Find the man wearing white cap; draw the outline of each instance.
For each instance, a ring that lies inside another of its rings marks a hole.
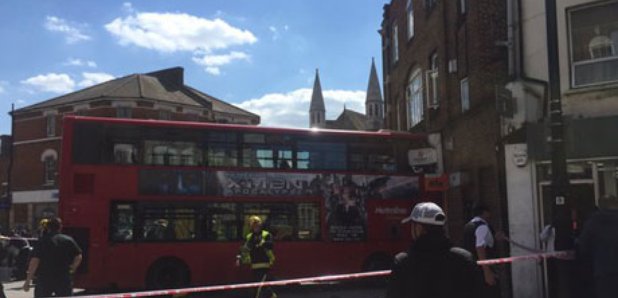
[[[480,286],[477,269],[470,253],[462,248],[454,247],[445,234],[444,227],[446,216],[442,209],[434,203],[425,202],[415,205],[410,215],[401,222],[410,223],[413,242],[407,252],[402,252],[395,257],[387,291],[387,298],[397,298],[401,297],[412,298],[436,298],[477,297]]]

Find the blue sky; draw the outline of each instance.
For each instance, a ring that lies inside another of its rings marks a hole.
[[[221,99],[233,103],[260,115],[263,125],[307,127],[308,123],[307,111],[315,70],[319,68],[328,119],[334,119],[344,106],[362,112],[372,56],[376,58],[376,67],[381,78],[381,44],[378,30],[381,22],[382,8],[386,1],[370,0],[162,0],[126,1],[42,0],[0,1],[0,38],[2,45],[0,60],[0,134],[10,133],[10,118],[8,114],[12,102],[19,108],[117,77],[177,66],[185,68],[185,83]]]

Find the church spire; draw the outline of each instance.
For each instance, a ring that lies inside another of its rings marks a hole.
[[[316,69],[316,73],[314,83],[311,100],[309,112],[310,120],[310,127],[316,127],[321,128],[325,127],[325,108],[323,96],[320,82],[318,69]]]
[[[383,101],[375,64],[374,58],[372,56],[372,62],[368,86],[366,94],[366,100],[365,104],[366,110],[366,114],[371,120],[373,129],[380,129],[382,125],[383,119]]]

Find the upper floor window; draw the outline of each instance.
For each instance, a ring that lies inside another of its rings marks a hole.
[[[430,65],[430,69],[427,72],[427,85],[429,89],[427,92],[428,100],[430,107],[437,108],[439,105],[439,87],[438,83],[439,73],[439,62],[437,53],[433,53],[430,57],[429,61]]]
[[[392,37],[392,62],[395,63],[397,62],[399,58],[398,43],[398,27],[395,23],[393,26]]]
[[[117,118],[131,118],[132,116],[132,109],[131,107],[121,106],[119,107],[117,107]]]
[[[413,71],[409,79],[407,88],[406,92],[408,104],[408,118],[409,128],[413,127],[422,121],[424,112],[422,80],[422,73],[420,69],[416,69],[418,70]]]
[[[459,13],[463,15],[467,13],[467,0],[458,0],[459,4]]]
[[[54,184],[56,177],[56,163],[58,156],[56,151],[52,149],[46,149],[41,156],[41,161],[43,164],[44,169],[43,173],[44,179],[44,184],[49,185]]]
[[[407,13],[408,35],[408,39],[411,39],[414,35],[414,15],[413,4],[413,0],[407,0],[407,7],[406,5]]]
[[[579,87],[614,82],[618,82],[618,17],[618,2],[615,2],[606,4],[574,10],[570,12],[571,57],[572,87]]]
[[[428,12],[430,11],[436,6],[437,0],[424,0],[425,2],[425,7]]]
[[[47,136],[52,137],[50,136],[55,136],[56,128],[56,115],[52,114],[46,116],[46,132]]]
[[[171,111],[167,110],[160,110],[159,113],[159,119],[162,120],[171,120]]]
[[[462,112],[464,112],[470,109],[470,105],[469,90],[468,78],[466,77],[460,81],[460,94],[461,108]]]

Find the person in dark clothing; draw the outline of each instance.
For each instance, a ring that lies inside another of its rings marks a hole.
[[[446,216],[440,207],[433,203],[419,203],[413,209],[409,217],[405,218],[402,223],[410,222],[412,237],[414,241],[407,252],[400,253],[395,258],[391,273],[386,298],[476,298],[480,287],[479,275],[475,273],[477,269],[470,253],[462,248],[454,247],[446,235],[443,227],[446,220]]]
[[[249,224],[251,229],[250,233],[246,235],[245,242],[241,249],[240,253],[237,257],[236,265],[249,264],[251,268],[255,282],[264,282],[270,280],[269,272],[274,264],[275,258],[273,250],[273,242],[272,235],[267,231],[262,229],[262,219],[256,215],[249,218]],[[263,290],[261,286],[256,290],[255,298],[265,297],[276,298],[277,296],[271,287],[265,287]]]
[[[82,260],[82,253],[81,249],[71,237],[61,233],[62,227],[62,221],[58,218],[51,218],[47,224],[48,232],[38,243],[32,253],[32,258],[30,261],[26,279],[23,286],[24,291],[29,291],[31,282],[36,273],[37,281],[33,297],[72,296],[72,287],[71,274],[75,272]]]
[[[474,213],[475,217],[464,226],[463,247],[472,253],[474,261],[490,259],[496,257],[495,246],[495,241],[493,229],[489,226],[489,220],[491,217],[491,213],[488,207],[482,203],[477,203],[474,207]],[[500,297],[500,291],[496,274],[488,264],[481,267],[480,273],[484,282],[483,293],[482,297],[495,298]]]
[[[599,202],[600,209],[587,221],[577,242],[577,256],[582,258],[581,262],[589,261],[592,265],[595,292],[597,298],[613,298],[618,297],[618,199],[604,199]]]

